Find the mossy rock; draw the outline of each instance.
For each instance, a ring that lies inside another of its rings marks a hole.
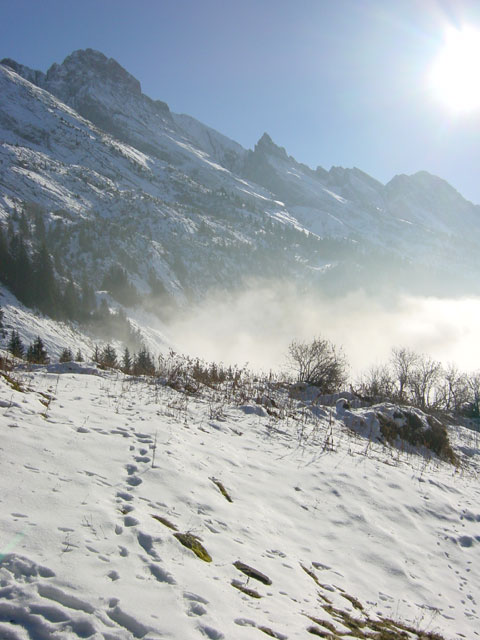
[[[311,634],[321,638],[332,640],[336,640],[340,636],[334,635],[330,633],[323,630],[318,627],[312,626],[311,626],[307,628],[307,631]]]
[[[174,536],[178,539],[181,544],[189,549],[194,552],[197,557],[204,561],[209,563],[212,562],[212,558],[205,548],[201,543],[198,537],[190,533],[175,533]]]
[[[179,531],[175,524],[171,523],[167,518],[155,514],[151,514],[154,519],[170,529],[175,531]]]
[[[381,432],[386,441],[393,444],[397,438],[405,441],[414,446],[423,446],[430,450],[443,460],[456,465],[457,459],[449,441],[448,432],[446,426],[433,416],[426,416],[427,428],[420,417],[412,410],[397,410],[394,414],[395,421],[378,411],[376,415],[379,421]],[[396,421],[397,420],[403,420],[403,425]]]
[[[221,493],[228,502],[233,503],[233,501],[231,497],[222,482],[212,477],[211,480],[217,487]]]
[[[232,580],[231,585],[232,586],[243,593],[248,596],[256,599],[260,599],[262,596],[256,591],[245,586],[240,582],[236,580]]]
[[[266,585],[271,585],[272,583],[271,579],[267,576],[256,569],[240,561],[235,561],[234,565],[238,570],[242,572],[249,577],[257,580],[261,582]]]

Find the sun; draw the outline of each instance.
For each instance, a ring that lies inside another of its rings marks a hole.
[[[480,108],[480,32],[470,27],[466,27],[460,30],[450,28],[445,35],[445,44],[433,64],[430,76],[430,84],[438,98],[451,110],[455,112],[468,112]]]

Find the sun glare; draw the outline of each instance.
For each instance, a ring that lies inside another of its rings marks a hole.
[[[434,63],[431,73],[431,85],[437,95],[453,112],[465,112],[480,108],[480,32],[470,28],[465,28],[461,30],[451,29],[446,32],[445,44]]]

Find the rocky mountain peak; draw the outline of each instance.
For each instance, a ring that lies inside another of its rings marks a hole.
[[[113,58],[108,58],[101,52],[89,48],[84,50],[78,50],[66,57],[62,64],[53,64],[47,72],[46,81],[48,85],[66,84],[77,87],[93,84],[112,85],[121,90],[140,95],[141,87],[140,82],[129,73]]]
[[[255,146],[255,152],[260,152],[266,155],[276,156],[277,157],[287,159],[288,156],[284,147],[281,147],[275,144],[269,134],[265,132],[259,140]]]

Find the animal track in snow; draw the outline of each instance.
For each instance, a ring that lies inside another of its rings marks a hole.
[[[158,565],[158,564],[152,563],[148,565],[151,573],[155,578],[159,582],[161,582],[173,585],[177,583],[176,582],[172,575],[167,571]]]
[[[143,483],[142,479],[137,476],[132,475],[127,478],[127,482],[130,486],[134,487],[138,486]]]

